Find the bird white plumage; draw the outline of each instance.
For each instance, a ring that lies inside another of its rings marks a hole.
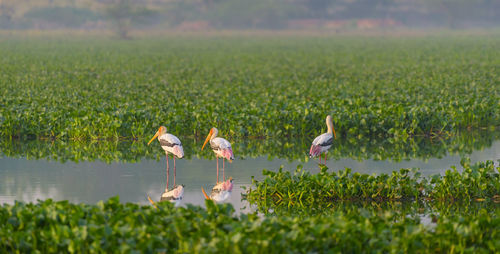
[[[333,134],[329,133],[324,133],[314,139],[312,143],[313,146],[320,146],[320,153],[326,153],[328,149],[330,149],[332,145],[333,144],[328,145],[324,145],[330,140],[333,138]],[[316,156],[318,155],[313,155]]]
[[[182,145],[180,140],[175,136],[171,134],[167,133],[166,133],[158,137],[160,144],[164,144],[166,143],[170,144],[174,144],[173,146],[161,145],[162,149],[166,151],[167,153],[171,153],[179,158],[183,158],[184,157],[184,153]]]
[[[184,191],[184,187],[183,185],[179,185],[174,188],[170,190],[168,190],[166,189],[164,193],[162,193],[160,202],[161,201],[168,200],[178,200],[182,199]]]
[[[214,152],[217,155],[221,157],[223,157],[229,160],[234,160],[234,156],[232,153],[232,148],[230,142],[223,138],[217,137],[216,137],[211,140],[210,139],[210,144]],[[223,151],[226,150],[231,150],[231,152],[230,156],[227,157],[227,153]]]

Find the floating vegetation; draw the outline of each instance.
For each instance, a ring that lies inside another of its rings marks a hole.
[[[66,201],[56,202],[49,200],[41,201],[37,204],[17,202],[13,205],[0,206],[0,249],[4,252],[32,252],[36,250],[43,253],[64,252],[146,252],[211,253],[222,252],[238,253],[331,252],[409,252],[418,250],[424,253],[447,252],[494,252],[500,249],[500,212],[490,213],[483,209],[474,214],[452,214],[437,216],[432,226],[424,223],[417,217],[402,217],[391,211],[377,213],[359,209],[343,212],[338,211],[325,215],[312,215],[308,217],[280,216],[261,216],[253,214],[234,215],[234,210],[230,204],[217,205],[210,201],[206,201],[206,209],[195,206],[175,208],[170,202],[161,202],[155,206],[141,206],[129,203],[123,204],[116,198],[95,205],[83,204],[71,204]]]
[[[462,129],[494,128],[500,124],[500,102],[498,62],[499,38],[494,36],[418,38],[394,38],[332,37],[312,38],[287,36],[272,38],[227,36],[223,38],[174,38],[115,41],[96,38],[81,40],[55,38],[9,39],[1,42],[0,96],[0,138],[35,137],[82,140],[117,139],[147,139],[159,125],[165,125],[168,132],[180,136],[202,137],[201,131],[213,126],[228,132],[222,134],[227,137],[313,137],[324,130],[324,116],[331,113],[338,136],[346,138],[375,136],[406,140],[410,136],[445,136]]]
[[[480,162],[472,166],[467,159],[462,159],[462,165],[463,169],[460,173],[455,167],[446,171],[444,175],[433,175],[429,177],[424,177],[415,169],[402,169],[389,174],[372,175],[357,173],[352,173],[350,169],[328,172],[326,166],[320,165],[321,169],[318,174],[311,174],[300,167],[293,173],[281,169],[277,172],[264,170],[265,179],[261,181],[253,180],[253,186],[247,191],[246,198],[251,204],[255,204],[259,207],[267,209],[281,206],[314,207],[332,207],[339,201],[373,201],[377,202],[386,201],[460,201],[464,202],[477,201],[495,201],[500,202],[500,167],[496,167],[493,161]]]

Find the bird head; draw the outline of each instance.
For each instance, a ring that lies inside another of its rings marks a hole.
[[[216,135],[217,134],[217,130],[214,126],[213,128],[211,128],[209,133],[203,145],[201,150],[203,150],[207,142],[211,139],[214,134]]]
[[[164,135],[162,134],[166,133],[166,127],[162,126],[160,126],[158,130],[153,137],[148,143],[148,145],[156,138],[159,136]]]

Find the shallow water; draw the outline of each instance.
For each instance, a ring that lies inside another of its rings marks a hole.
[[[68,200],[72,202],[95,203],[119,194],[121,202],[133,202],[148,205],[147,195],[157,202],[166,186],[166,161],[158,148],[148,148],[151,154],[161,153],[156,159],[146,157],[120,160],[118,156],[116,161],[102,162],[97,155],[96,161],[84,161],[88,156],[78,160],[74,160],[48,154],[44,155],[42,151],[47,145],[35,144],[34,148],[23,150],[2,151],[4,156],[0,160],[0,203],[12,203],[16,201],[34,202],[38,199]],[[470,157],[472,163],[479,161],[500,159],[500,140],[494,140],[479,146],[473,142],[463,144],[460,151],[451,150],[436,157],[429,155],[411,159],[377,159],[371,158],[363,159],[338,156],[327,161],[327,166],[332,170],[351,168],[355,171],[365,173],[386,173],[403,168],[420,168],[424,175],[442,173],[454,165],[460,168],[460,160],[462,156]],[[274,155],[247,155],[242,158],[235,153],[237,158],[232,164],[226,163],[225,175],[235,178],[233,192],[227,201],[233,204],[236,210],[244,212],[249,210],[248,204],[241,201],[242,186],[250,187],[252,175],[257,179],[262,179],[261,169],[278,170],[281,164],[287,170],[295,170],[299,164],[313,173],[318,172],[317,160],[308,160],[302,153],[286,158]],[[208,153],[177,160],[176,183],[186,185],[182,204],[204,204],[204,197],[201,191],[202,186],[208,193],[216,182],[216,164],[213,155]],[[173,187],[173,163],[171,163],[170,178],[170,187]],[[127,158],[123,150],[118,151],[123,157]],[[222,162],[220,176],[222,180]],[[14,142],[13,147],[20,145]]]

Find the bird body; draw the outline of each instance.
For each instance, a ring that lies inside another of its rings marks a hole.
[[[331,147],[333,143],[334,138],[332,134],[330,133],[324,133],[314,139],[311,146],[310,151],[310,156],[313,157],[319,156],[322,153],[327,153],[328,151]]]
[[[224,158],[230,161],[234,160],[234,157],[232,149],[230,142],[223,138],[217,137],[214,138],[210,140],[210,145],[215,154],[220,157]]]
[[[166,188],[165,192],[161,195],[161,197],[160,201],[162,201],[169,200],[167,201],[176,200],[182,200],[183,195],[184,191],[184,186],[182,185],[178,185],[171,190],[167,190]]]
[[[180,140],[175,136],[171,134],[167,133],[160,135],[159,137],[158,135],[158,139],[162,148],[167,154],[170,153],[174,155],[179,158],[183,158],[184,157],[184,153],[182,145]]]
[[[326,161],[326,154],[333,144],[333,142],[336,137],[335,131],[334,129],[330,114],[326,118],[327,132],[320,135],[313,140],[309,153],[310,157],[315,157],[319,156],[320,162],[321,164],[321,154],[325,153],[325,163]]]

